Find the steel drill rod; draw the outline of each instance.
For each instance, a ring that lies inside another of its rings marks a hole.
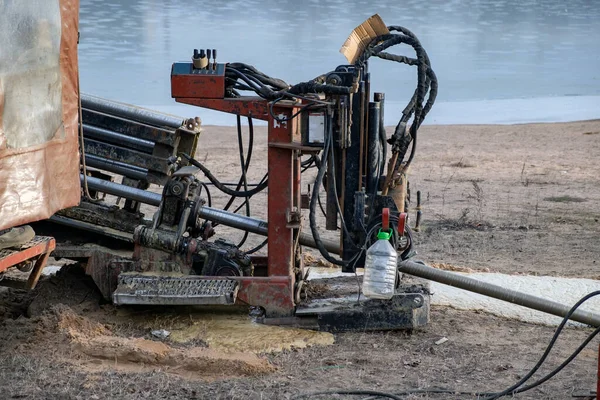
[[[94,96],[82,94],[81,97],[82,108],[97,111],[106,114],[119,116],[128,119],[156,126],[163,127],[179,128],[183,123],[184,119],[179,117],[154,111],[123,103],[117,102]]]
[[[224,225],[253,233],[263,236],[268,236],[268,223],[262,220],[257,219],[214,208],[203,206],[198,213],[198,217],[223,224]],[[87,177],[88,187],[90,189],[113,195],[156,206],[160,204],[161,198],[161,194],[155,193],[140,189],[134,188],[93,177]],[[299,240],[300,244],[313,248],[317,247],[311,235],[301,233]],[[326,240],[322,240],[325,247],[328,251],[336,254],[340,254],[340,246],[335,242]],[[83,185],[83,174],[80,178]]]
[[[409,260],[405,260],[398,263],[399,270],[405,273],[469,291],[515,304],[565,318],[571,307],[556,302],[498,286],[455,273],[437,269],[432,267]],[[600,315],[579,309],[577,309],[570,318],[571,320],[596,327],[600,327]]]
[[[140,202],[146,204],[157,206],[161,203],[161,194],[151,192],[123,185],[98,178],[88,176],[87,178],[88,188],[93,190],[112,195]],[[84,177],[80,173],[80,179],[82,186]]]
[[[132,136],[127,135],[102,128],[85,124],[83,125],[84,139],[89,138],[137,150],[144,152],[148,154],[153,154],[155,143],[151,141],[142,139]]]
[[[228,226],[264,236],[268,236],[268,223],[265,221],[249,217],[210,207],[201,207],[198,213],[199,217]],[[317,248],[314,240],[312,236],[302,232],[300,235],[299,241],[302,245],[313,248]],[[340,248],[338,244],[332,241],[322,240],[325,247],[328,251],[336,254],[340,254]]]
[[[100,169],[131,178],[141,180],[147,180],[147,170],[139,167],[116,161],[107,159],[93,155],[86,154],[85,157],[87,166]]]

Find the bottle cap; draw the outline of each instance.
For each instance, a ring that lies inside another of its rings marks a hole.
[[[390,228],[387,232],[380,229],[378,232],[377,237],[378,239],[383,240],[388,240],[391,238],[392,234],[392,230]]]

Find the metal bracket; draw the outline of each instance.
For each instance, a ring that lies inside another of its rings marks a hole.
[[[286,227],[290,229],[300,229],[301,225],[301,214],[299,210],[295,207],[294,206],[291,210],[289,209],[286,210],[286,223],[287,221]]]

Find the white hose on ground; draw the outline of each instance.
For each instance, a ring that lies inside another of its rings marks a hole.
[[[476,293],[551,314],[564,318],[570,310],[571,306],[564,305],[556,302],[506,288],[478,280],[452,272],[436,269],[421,263],[410,260],[405,260],[398,263],[398,267],[401,272],[418,277],[430,280]],[[596,327],[600,327],[600,315],[579,309],[577,309],[570,318],[571,320]]]

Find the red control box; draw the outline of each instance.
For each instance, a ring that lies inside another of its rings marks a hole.
[[[192,63],[174,63],[172,67],[171,76],[171,94],[173,98],[190,98],[213,99],[223,99],[225,96],[225,64],[216,64],[213,69],[210,63],[209,68],[199,69],[194,68]]]

